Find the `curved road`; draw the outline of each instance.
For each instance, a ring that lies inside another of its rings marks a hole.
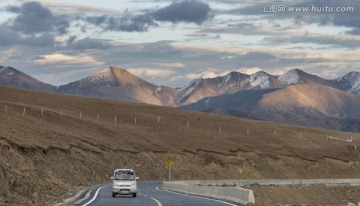
[[[90,197],[85,200],[79,204],[76,205],[81,206],[122,206],[185,206],[183,205],[190,206],[236,206],[238,205],[221,201],[206,198],[191,196],[157,189],[160,188],[162,184],[161,182],[145,182],[143,183],[138,183],[138,194],[136,198],[134,198],[131,196],[116,196],[114,199],[112,196],[111,189],[111,185],[107,185],[102,187],[95,188],[91,193]]]

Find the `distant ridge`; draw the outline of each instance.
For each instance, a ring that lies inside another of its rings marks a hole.
[[[355,131],[360,132],[360,73],[354,71],[333,80],[329,80],[310,74],[298,69],[291,70],[281,75],[271,75],[262,71],[250,75],[237,72],[232,72],[224,76],[205,79],[195,79],[182,88],[172,88],[153,84],[140,78],[126,70],[112,66],[77,81],[57,87],[42,82],[30,76],[11,67],[0,66],[0,85],[22,88],[40,91],[61,93],[132,102],[138,102],[156,105],[178,107],[186,109],[208,112],[214,112],[255,119],[278,121],[296,124],[348,131]]]
[[[72,94],[118,100],[134,102],[142,102],[157,105],[173,105],[172,99],[167,97],[166,94],[173,95],[177,90],[166,87],[154,85],[134,75],[126,70],[112,66],[110,67],[80,80],[58,87],[57,92],[68,94]]]
[[[42,82],[22,72],[11,67],[0,66],[0,85],[8,86],[27,89],[40,91],[45,92],[55,92],[55,86]]]

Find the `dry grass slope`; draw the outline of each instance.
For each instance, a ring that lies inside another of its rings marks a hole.
[[[165,180],[167,171],[165,163],[168,156],[173,156],[175,163],[173,170],[174,179],[287,178],[358,178],[360,148],[354,145],[360,146],[360,134],[292,126],[278,123],[254,121],[231,117],[187,111],[179,109],[72,96],[41,93],[5,87],[0,88],[0,205],[51,205],[72,194],[72,189],[107,181],[114,168],[125,167],[134,168],[143,180]],[[354,137],[353,143],[343,141],[327,140],[326,135],[347,139]],[[41,117],[41,108],[44,108],[44,113]],[[5,115],[5,105],[7,105],[7,112]],[[115,125],[115,115],[118,121]],[[59,115],[63,109],[63,116]],[[99,122],[96,121],[99,113]],[[190,127],[186,128],[189,121]],[[157,122],[160,115],[160,123]]]

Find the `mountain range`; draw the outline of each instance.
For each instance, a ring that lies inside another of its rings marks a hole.
[[[11,67],[0,66],[0,85],[15,87],[40,91],[87,96],[133,102],[139,102],[156,105],[176,107],[205,112],[219,113],[254,119],[277,121],[309,126],[319,127],[339,130],[360,132],[360,72],[351,72],[341,77],[329,80],[310,74],[298,69],[291,70],[278,76],[261,71],[251,75],[235,72],[220,77],[204,79],[195,79],[187,85],[181,88],[172,88],[153,84],[144,80],[125,70],[112,66],[78,81],[56,87],[42,82],[22,72]]]

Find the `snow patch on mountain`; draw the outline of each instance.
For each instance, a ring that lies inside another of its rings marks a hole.
[[[249,76],[251,77],[248,80],[251,86],[251,88],[255,88],[258,87],[261,89],[265,89],[269,88],[271,83],[270,80],[270,75],[265,72],[264,72],[261,71]]]
[[[285,85],[298,84],[303,83],[300,76],[296,70],[291,70],[279,76],[277,79],[279,81]]]
[[[161,86],[157,86],[156,90],[154,91],[157,93],[161,91],[163,87]]]
[[[191,81],[189,85],[185,86],[181,89],[180,89],[179,93],[185,93],[182,96],[182,98],[189,96],[191,93],[195,91],[195,90],[202,80],[203,79],[196,79],[192,81],[192,83]]]
[[[110,87],[111,86],[115,83],[115,79],[110,69],[105,69],[83,79],[79,81],[80,87],[86,87],[92,85],[92,86],[97,85],[101,85]]]
[[[185,97],[189,95],[194,91],[196,87],[192,86],[194,87],[189,87],[186,92],[183,96],[184,97]]]
[[[360,81],[356,82],[350,90],[347,91],[349,92],[359,94],[360,94]]]
[[[343,76],[336,79],[335,78],[335,82],[341,83],[342,82],[347,82],[344,84],[348,84],[349,86],[346,91],[350,93],[353,93],[360,94],[360,73],[358,72],[351,72]]]
[[[225,76],[225,81],[224,79],[226,85],[232,78],[232,74],[234,73],[230,73]]]
[[[104,69],[99,72],[92,75],[88,77],[91,83],[96,83],[100,81],[106,82],[110,82],[114,79],[111,71],[109,70],[111,69]]]
[[[358,72],[352,72],[343,77],[346,78],[351,84],[352,88],[346,91],[348,91],[348,92],[360,94],[360,73]]]
[[[13,68],[9,67],[4,67],[0,69],[0,74],[4,76],[11,76],[15,74],[15,70]]]

